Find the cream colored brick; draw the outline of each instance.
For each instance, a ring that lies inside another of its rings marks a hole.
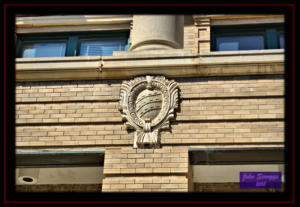
[[[125,168],[126,169],[121,169],[120,173],[125,174],[132,174],[136,172],[136,170],[135,169],[131,169]]]
[[[148,154],[144,155],[146,154],[128,154],[128,158],[136,158],[134,159],[139,158],[137,159],[142,158],[144,158],[146,156],[147,159],[149,157],[146,155],[151,155],[152,154]]]
[[[153,159],[147,158],[148,159],[144,158],[145,159],[140,158],[142,159],[136,159],[136,163],[152,163],[153,161]]]
[[[181,184],[175,184],[172,183],[168,184],[161,184],[161,188],[163,189],[166,188],[168,189],[169,188],[173,188],[178,189],[180,185]]]
[[[142,189],[143,188],[143,184],[126,184],[126,189]]]
[[[126,189],[128,184],[110,184],[110,189],[113,189],[111,190],[116,189],[125,189],[125,185],[126,185]]]
[[[186,167],[180,167],[178,168],[172,168],[170,169],[171,173],[188,173],[188,168]]]
[[[117,163],[119,164],[112,164],[112,167],[110,168],[119,168],[123,169],[126,168],[127,170],[127,164],[121,164]]]
[[[121,163],[135,163],[136,161],[136,159],[121,159]],[[139,160],[138,158],[137,160]]]
[[[136,173],[152,173],[153,171],[153,169],[151,168],[137,168],[135,169]]]
[[[154,183],[152,184],[146,184],[142,185],[145,186],[143,187],[147,189],[160,188],[161,186],[161,184]]]
[[[116,169],[106,169],[104,165],[104,169],[103,173],[106,174],[120,174],[121,171],[118,167],[118,169],[114,168]]]
[[[163,166],[161,165],[165,163],[145,163],[144,166],[146,168],[159,168]],[[167,167],[169,166],[164,166]]]
[[[119,182],[118,180],[119,183],[130,184],[134,184],[135,180],[135,178],[133,177],[123,177],[119,178]]]
[[[152,177],[136,177],[135,179],[135,183],[152,183],[153,181]]]
[[[154,163],[160,163],[171,162],[171,158],[154,158]]]
[[[156,173],[170,173],[171,172],[171,168],[153,168],[153,172]]]
[[[131,154],[135,154],[137,152],[136,149],[129,148],[126,148],[122,149],[121,153]]]
[[[183,162],[183,163],[187,162],[188,159],[186,158],[171,158],[171,162]]]
[[[145,166],[145,164],[143,163],[139,163],[137,164],[128,164],[128,168],[144,168]]]
[[[177,176],[170,176],[169,180],[170,178],[170,183],[187,183],[188,181],[188,179],[184,176],[179,176],[181,177]]]
[[[121,159],[105,159],[105,163],[121,163]]]

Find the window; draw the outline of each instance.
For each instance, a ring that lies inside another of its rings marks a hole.
[[[269,24],[267,25],[263,24],[261,25],[248,25],[222,26],[218,26],[212,27],[211,37],[212,43],[212,51],[227,51],[250,50],[275,49],[284,48],[284,41],[283,24]]]
[[[113,53],[113,51],[123,51],[128,50],[129,44],[129,31],[123,31],[113,32],[109,32],[93,33],[68,33],[42,34],[20,35],[18,36],[17,47],[17,57],[27,58],[44,57],[53,57],[76,56],[111,56]]]
[[[66,48],[66,42],[62,42],[56,41],[58,42],[25,42],[23,46],[22,57],[26,58],[35,57],[61,57],[65,56]]]

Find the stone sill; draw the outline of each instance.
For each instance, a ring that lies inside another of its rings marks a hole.
[[[271,49],[269,50],[256,50],[234,51],[215,51],[207,53],[204,53],[200,54],[200,62],[203,64],[208,64],[212,63],[215,64],[219,63],[223,64],[235,62],[236,64],[237,62],[244,63],[265,62],[284,62],[284,49]]]
[[[270,74],[284,74],[284,49],[281,50],[240,51],[228,52],[213,52],[205,54],[195,54],[188,50],[171,50],[139,52],[115,52],[113,56],[60,57],[50,58],[16,58],[16,80],[21,82],[24,81],[42,81],[65,80],[120,79],[129,79],[136,76],[149,74],[156,75],[163,75],[170,78],[187,77],[220,76],[247,75]]]
[[[285,49],[270,49],[266,50],[250,50],[232,51],[212,51],[208,53],[204,53],[199,56],[205,57],[208,56],[228,56],[245,55],[258,55],[265,54],[263,55],[270,54],[284,54]]]

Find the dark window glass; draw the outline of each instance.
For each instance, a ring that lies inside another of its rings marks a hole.
[[[217,51],[226,51],[245,50],[259,50],[264,49],[264,37],[261,35],[254,35],[250,36],[244,36],[224,37],[217,37],[216,40]]]
[[[278,49],[284,48],[284,32],[283,24],[274,23],[274,24],[240,25],[217,26],[211,27],[211,34],[212,46],[211,44],[212,51],[227,51],[250,50]]]
[[[280,48],[285,48],[285,39],[283,34],[280,34],[279,40],[280,44]]]
[[[18,36],[16,47],[16,51],[17,57],[29,58],[42,57],[53,57],[76,56],[112,56],[114,51],[123,51],[128,50],[129,46],[129,31],[104,31],[102,32],[89,32],[67,33],[31,34],[23,34]]]
[[[23,44],[23,48],[22,57],[25,58],[44,57],[61,57],[65,56],[66,50],[66,42],[42,42],[28,43],[30,42]]]

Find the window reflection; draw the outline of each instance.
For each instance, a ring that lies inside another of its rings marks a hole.
[[[257,35],[258,36],[247,36],[221,37],[217,37],[216,39],[217,51],[227,51],[246,50],[257,50],[264,49],[264,38],[261,34],[261,36]]]
[[[66,50],[66,42],[41,42],[37,43],[28,43],[24,44],[23,49],[23,53],[22,57],[25,58],[44,57],[61,57],[65,56]]]

